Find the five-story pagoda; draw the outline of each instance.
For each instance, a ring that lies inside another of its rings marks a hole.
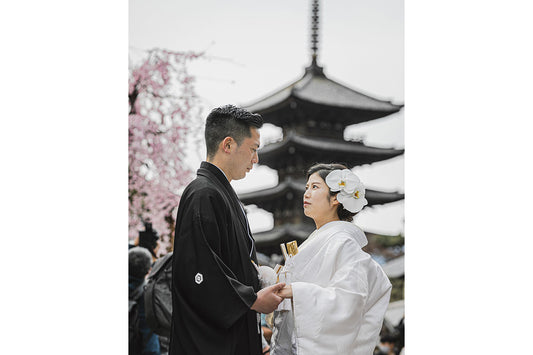
[[[239,194],[240,200],[246,205],[253,204],[273,214],[274,229],[254,234],[258,251],[268,255],[280,252],[279,243],[297,240],[300,245],[315,228],[313,221],[303,214],[302,199],[305,186],[305,172],[313,164],[319,162],[341,162],[350,168],[389,159],[404,154],[404,149],[388,149],[369,146],[360,142],[343,140],[344,131],[347,126],[381,118],[397,112],[404,106],[374,98],[351,89],[332,80],[325,75],[322,67],[317,64],[318,42],[318,1],[314,0],[312,6],[311,49],[312,57],[310,66],[306,68],[302,78],[270,95],[247,106],[247,110],[261,114],[265,122],[282,128],[283,137],[281,141],[268,144],[259,151],[259,163],[276,170],[278,174],[278,185],[267,189]],[[388,203],[403,199],[405,195],[395,192],[391,193],[367,189],[366,196],[369,206]]]

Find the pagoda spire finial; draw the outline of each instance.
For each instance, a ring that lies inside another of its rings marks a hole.
[[[317,66],[318,46],[318,41],[319,19],[319,0],[312,0],[312,5],[311,28],[311,40],[312,62],[311,66]]]
[[[317,60],[318,54],[319,22],[319,0],[312,0],[311,8],[312,12],[311,21],[311,46],[312,58],[310,66],[306,68],[306,74],[321,75],[323,76],[323,68],[318,65]]]

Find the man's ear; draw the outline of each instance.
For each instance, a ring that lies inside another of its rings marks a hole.
[[[222,142],[221,141],[221,146],[222,150],[226,153],[230,153],[232,148],[236,146],[236,142],[232,139],[234,138],[227,136],[229,137],[224,138]]]

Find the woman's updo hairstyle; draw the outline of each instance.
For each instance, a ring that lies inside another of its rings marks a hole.
[[[335,170],[339,170],[348,169],[347,167],[341,164],[337,164],[316,164],[310,167],[307,172],[307,181],[312,174],[317,173],[325,182],[326,178],[331,171]],[[357,213],[353,213],[345,209],[340,202],[337,208],[337,214],[340,220],[349,222],[353,221],[353,217]],[[330,196],[335,196],[340,192],[332,192],[328,186]]]

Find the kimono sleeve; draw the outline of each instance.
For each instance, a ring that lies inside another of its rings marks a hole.
[[[363,316],[368,293],[368,284],[366,273],[368,259],[366,253],[358,252],[361,248],[353,241],[347,238],[329,245],[327,252],[315,258],[323,258],[314,262],[321,262],[320,270],[317,274],[315,282],[292,282],[294,315],[296,332],[300,349],[305,353],[307,349],[314,353],[330,354],[328,353],[346,354],[351,353],[355,339],[363,322]]]
[[[185,307],[205,321],[226,329],[230,327],[248,311],[257,298],[252,286],[246,285],[239,281],[229,266],[223,261],[221,250],[229,238],[236,238],[228,233],[227,216],[224,212],[226,206],[216,194],[197,193],[184,211],[176,236],[174,252],[176,269],[173,280],[182,299]]]

